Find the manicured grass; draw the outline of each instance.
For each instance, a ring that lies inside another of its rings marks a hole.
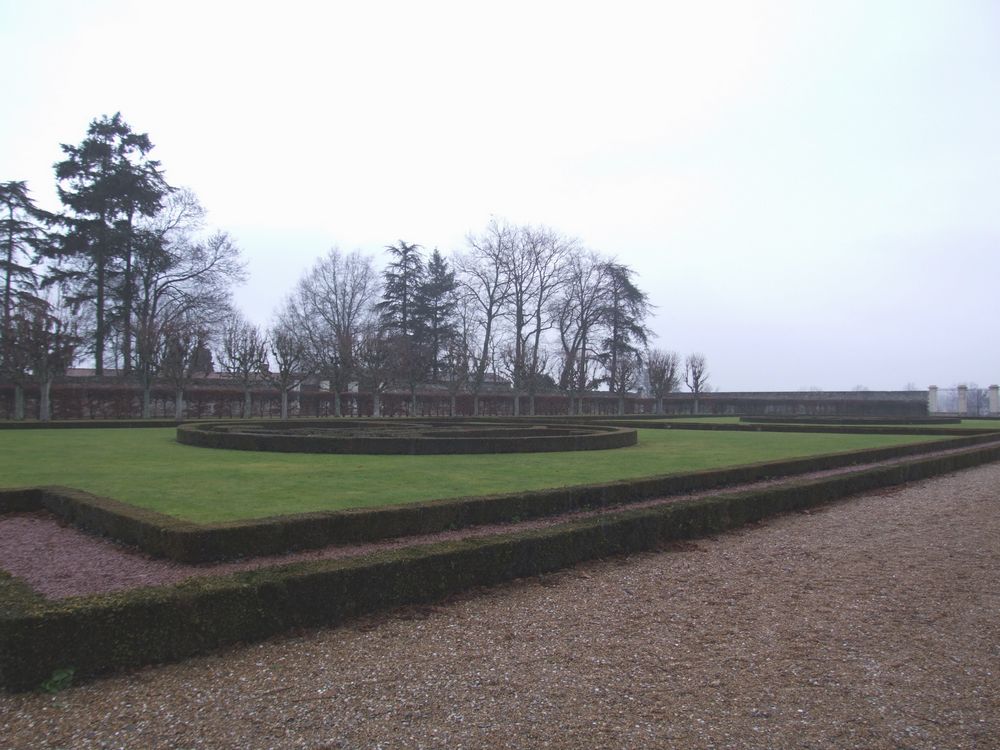
[[[660,422],[664,423],[675,422],[712,423],[740,423],[740,418],[737,416],[698,416],[696,417],[680,415],[651,420],[653,422]],[[628,416],[622,418],[628,420]]]
[[[1000,419],[982,419],[972,420],[964,419],[960,425],[953,425],[956,427],[986,429],[995,429],[1000,430]]]
[[[615,480],[937,439],[925,436],[860,435],[717,432],[668,430],[640,430],[638,446],[616,450],[563,453],[445,456],[395,456],[282,454],[210,449],[181,445],[175,441],[175,429],[98,429],[0,431],[0,487],[56,484],[73,487],[197,522],[214,522],[286,514],[499,493]]]
[[[979,429],[994,429],[1000,431],[1000,419],[965,419],[958,423],[934,424],[923,423],[911,424],[899,423],[895,424],[877,425],[881,427],[900,427],[911,428],[932,427],[944,429],[964,429],[968,428]],[[740,422],[740,418],[724,417],[711,417],[707,418],[700,418],[699,421],[728,423],[726,422]],[[673,421],[669,420],[654,420],[656,421]],[[814,424],[822,424],[821,421]]]
[[[928,424],[907,424],[901,423],[893,425],[883,425],[912,428],[918,427],[963,428],[986,429],[995,429],[1000,430],[1000,419],[964,419],[959,423],[934,425]],[[690,422],[694,421],[708,423],[741,423],[740,417],[701,417],[695,418],[678,416],[652,420],[652,422]],[[814,424],[822,424],[821,421]]]
[[[920,425],[908,425],[912,427],[925,427],[932,426],[939,427],[943,429],[968,429],[966,428],[989,430],[987,429],[1000,431],[1000,419],[964,419],[959,423],[955,423],[935,425],[922,424]],[[907,426],[905,425],[889,425],[892,426]]]

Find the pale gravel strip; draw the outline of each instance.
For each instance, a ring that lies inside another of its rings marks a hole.
[[[313,560],[349,558],[405,547],[535,529],[616,512],[624,508],[635,509],[725,493],[758,490],[779,485],[856,472],[922,458],[947,455],[967,449],[951,449],[934,453],[838,468],[679,495],[651,499],[622,506],[573,512],[515,523],[482,525],[475,527],[352,545],[331,546],[281,555],[273,555],[213,564],[192,565],[161,559],[76,530],[44,512],[11,514],[0,518],[0,568],[24,580],[37,592],[50,599],[105,593],[145,586],[172,585],[193,577],[228,574],[241,571]]]
[[[109,678],[55,695],[0,695],[0,747],[15,748],[623,748],[995,748],[1000,730],[1000,464],[996,463],[900,488],[855,497],[810,513],[781,516],[762,525],[652,553],[582,565],[573,570],[473,593],[436,607],[406,608],[339,628],[309,631],[172,665]]]

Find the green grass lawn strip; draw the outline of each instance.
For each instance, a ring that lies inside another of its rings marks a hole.
[[[194,522],[206,523],[300,513],[522,491],[715,468],[810,455],[940,439],[930,436],[857,435],[777,433],[729,433],[641,429],[639,446],[615,450],[568,453],[447,456],[390,456],[283,454],[207,449],[177,444],[174,429],[127,429],[105,430],[64,430],[0,431],[0,487],[60,485],[73,487]]]
[[[985,429],[993,429],[1000,430],[1000,419],[963,419],[960,424],[950,425],[942,425],[942,427],[964,428]]]

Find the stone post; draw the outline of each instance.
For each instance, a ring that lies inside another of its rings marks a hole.
[[[931,414],[938,412],[938,388],[935,384],[928,387],[928,413]]]
[[[996,385],[991,385],[988,389],[989,414],[992,416],[1000,416],[1000,386]]]
[[[959,415],[962,416],[966,415],[968,410],[968,387],[965,385],[958,385],[958,405],[957,410]]]

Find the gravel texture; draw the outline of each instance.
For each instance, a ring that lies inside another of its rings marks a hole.
[[[309,631],[176,664],[115,676],[55,694],[0,695],[0,748],[254,748],[549,747],[562,748],[996,748],[1000,732],[1000,463],[991,465],[852,499],[723,535],[646,554],[586,564],[565,572],[468,594],[436,606],[396,610],[339,628]]]

